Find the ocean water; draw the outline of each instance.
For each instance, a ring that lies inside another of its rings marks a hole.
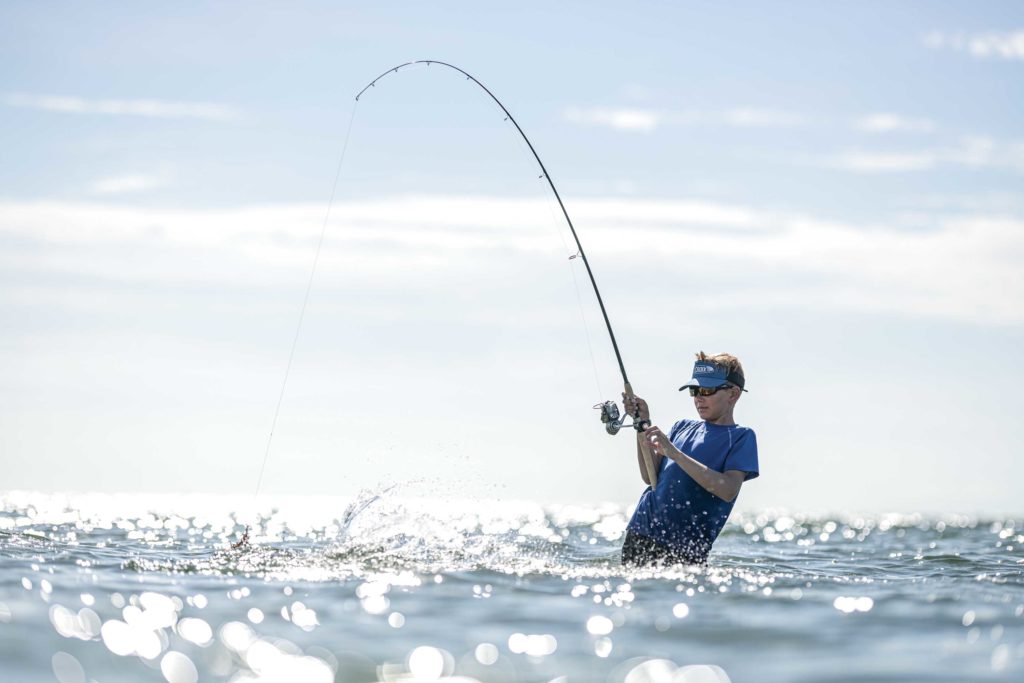
[[[460,501],[402,497],[393,488],[350,498],[253,499],[189,496],[3,494],[0,516],[0,682],[275,681],[585,681],[627,683],[669,682],[1024,681],[1024,518],[981,518],[959,515],[810,515],[780,511],[735,515],[714,548],[709,566],[649,572],[624,571],[617,561],[628,510],[613,504],[564,506],[508,501]],[[249,542],[232,549],[247,528]]]

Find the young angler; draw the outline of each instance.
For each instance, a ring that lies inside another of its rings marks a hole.
[[[641,476],[648,485],[628,526],[622,550],[622,564],[638,566],[653,564],[705,564],[712,545],[726,522],[743,482],[759,475],[756,439],[753,430],[737,425],[733,416],[734,408],[744,389],[745,380],[742,365],[736,357],[725,353],[709,356],[700,351],[693,369],[693,378],[679,389],[688,389],[701,420],[679,420],[666,436],[656,425],[637,435],[637,454]],[[631,400],[624,395],[626,412],[649,421],[649,408],[643,399],[635,397]],[[656,485],[652,490],[643,462],[645,451],[652,458],[658,475]]]

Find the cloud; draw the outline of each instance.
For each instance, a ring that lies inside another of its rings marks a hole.
[[[636,295],[655,298],[692,287],[693,280],[735,273],[716,288],[716,297],[687,304],[735,311],[775,309],[880,312],[990,324],[1024,324],[1024,281],[1018,271],[1024,248],[1024,218],[1001,214],[940,212],[923,216],[928,229],[907,229],[900,215],[883,224],[857,224],[733,203],[653,199],[590,198],[571,201],[568,207],[591,261],[599,268],[602,283],[635,282],[637,272],[657,274],[657,288]],[[123,207],[96,203],[0,202],[0,239],[15,245],[0,252],[0,264],[11,273],[28,272],[26,288],[62,274],[157,287],[294,287],[305,280],[322,223],[324,206],[311,204],[275,204],[222,209],[173,210]],[[479,196],[400,196],[336,205],[321,258],[317,283],[355,291],[368,308],[377,306],[373,293],[393,288],[396,275],[429,288],[456,288],[481,278],[507,278],[529,287],[519,268],[542,260],[560,269],[569,261],[560,241],[549,235],[552,228],[566,233],[564,224],[553,224],[545,201]],[[538,304],[537,317],[549,314]]]
[[[563,116],[568,122],[586,125],[604,126],[619,130],[635,132],[650,132],[664,125],[689,126],[698,125],[713,126],[717,125],[742,128],[765,127],[789,127],[803,125],[806,121],[802,116],[789,112],[765,108],[749,107],[740,107],[719,111],[669,111],[654,109],[601,107],[588,108],[571,107],[564,111]]]
[[[854,127],[858,130],[873,133],[906,132],[915,133],[928,133],[933,132],[938,128],[932,120],[921,118],[910,118],[891,113],[872,113],[855,120]]]
[[[984,136],[966,136],[953,145],[932,147],[907,151],[888,151],[848,150],[824,160],[822,166],[863,173],[913,172],[930,170],[943,166],[959,166],[971,168],[1004,168],[1017,171],[1024,171],[1024,141],[1000,141]]]
[[[91,193],[102,195],[115,195],[139,192],[160,187],[166,184],[162,179],[153,176],[141,175],[136,174],[106,178],[97,180],[90,185]]]
[[[584,109],[573,107],[565,110],[564,115],[565,119],[573,123],[592,125],[605,126],[620,130],[639,132],[649,132],[655,130],[664,120],[664,114],[658,111],[632,108],[598,108]]]
[[[925,36],[923,42],[927,47],[935,49],[950,49],[957,52],[964,52],[976,58],[987,59],[1024,60],[1024,30],[1008,32],[991,32],[974,34],[933,32]]]
[[[802,125],[805,121],[801,116],[788,112],[763,108],[735,108],[726,111],[721,114],[720,120],[729,125],[739,127],[789,127]],[[710,121],[716,119],[715,114],[707,117]]]
[[[838,169],[864,173],[879,173],[920,171],[932,169],[939,164],[939,155],[931,151],[903,153],[877,152],[853,150],[835,156],[825,164]]]
[[[92,100],[71,96],[14,93],[3,96],[2,102],[8,106],[62,113],[111,115],[118,116],[136,116],[172,119],[190,118],[217,121],[227,121],[237,119],[240,113],[232,107],[220,104],[195,102],[178,102],[154,100]]]

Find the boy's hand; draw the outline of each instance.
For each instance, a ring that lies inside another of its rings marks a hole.
[[[636,396],[629,397],[626,393],[622,394],[625,413],[638,420],[650,420],[650,415],[649,408],[645,400]]]
[[[652,453],[659,456],[668,457],[673,460],[681,454],[671,442],[658,426],[651,426],[641,435],[646,439]]]

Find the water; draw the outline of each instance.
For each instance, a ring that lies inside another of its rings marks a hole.
[[[427,680],[653,682],[1024,681],[1024,520],[946,515],[812,516],[771,512],[735,516],[715,546],[709,567],[658,573],[625,571],[616,562],[628,510],[616,505],[544,506],[534,503],[413,499],[394,490],[365,493],[354,500],[307,498],[289,500],[9,493],[0,497],[0,681],[125,682],[130,681],[423,681]],[[249,546],[232,550],[247,525],[251,525]]]

